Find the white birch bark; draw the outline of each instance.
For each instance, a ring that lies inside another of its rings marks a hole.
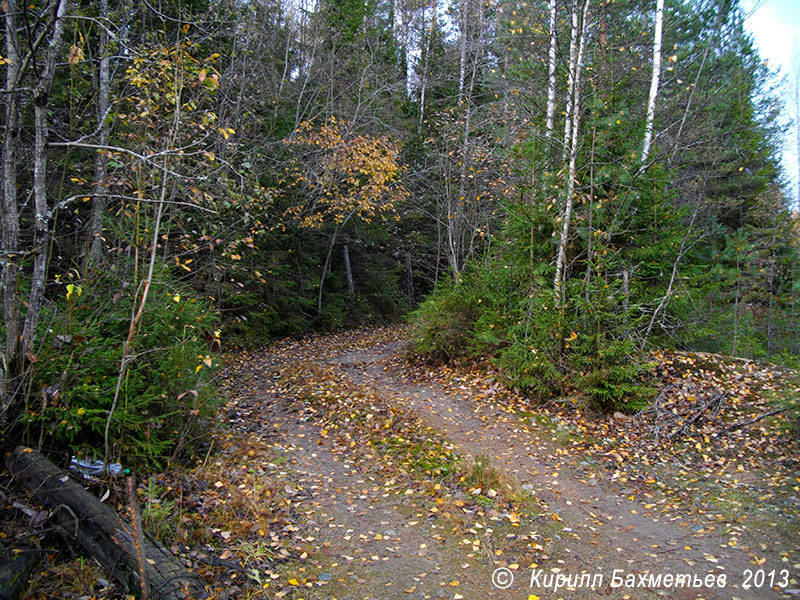
[[[649,157],[652,139],[654,117],[659,84],[661,65],[662,41],[663,16],[664,8],[664,0],[657,0],[655,28],[653,51],[653,66],[647,111],[644,137],[640,161],[643,168]]]
[[[424,123],[425,106],[427,83],[427,76],[430,57],[429,56],[431,49],[431,41],[435,30],[437,18],[437,4],[436,0],[432,0],[431,5],[432,15],[428,35],[425,41],[425,50],[420,86],[420,96],[419,119],[420,124]],[[423,19],[423,30],[425,26],[424,19]]]
[[[478,67],[483,51],[485,17],[482,0],[477,0],[474,30],[475,38],[469,47],[470,54],[466,52],[467,44],[463,46],[465,54],[461,64],[466,67],[467,62],[471,59],[471,71],[468,78],[465,72],[463,82],[464,88],[460,93],[459,103],[463,102],[465,106],[463,134],[461,140],[461,158],[459,167],[459,185],[455,197],[448,193],[448,218],[447,222],[448,260],[454,280],[459,283],[462,270],[472,251],[472,245],[467,246],[464,239],[469,227],[465,213],[468,193],[469,168],[471,161],[471,143],[473,111],[473,97]],[[469,12],[466,7],[462,15],[465,19]],[[467,0],[463,6],[467,7],[470,0]],[[462,35],[467,35],[465,30]],[[465,29],[467,24],[463,23]]]
[[[470,0],[462,0],[461,4],[459,29],[460,27],[459,53],[460,51],[459,70],[458,99],[460,105],[463,99],[466,76],[467,44],[467,25],[468,7]]]
[[[575,84],[575,77],[577,54],[578,20],[578,0],[572,0],[571,19],[570,48],[569,52],[570,56],[568,72],[568,89],[566,103],[564,132],[562,148],[562,162],[566,161],[569,150],[569,142],[571,138],[572,115]]]
[[[558,251],[554,281],[554,302],[557,309],[563,305],[563,285],[566,257],[566,248],[569,236],[569,229],[573,207],[574,184],[576,177],[576,163],[578,151],[580,88],[580,83],[588,21],[588,15],[590,0],[585,0],[582,12],[582,18],[579,47],[573,64],[574,72],[570,73],[571,87],[568,99],[571,103],[572,109],[569,120],[571,121],[569,129],[569,160],[566,193]],[[573,25],[576,21],[577,13],[577,5],[573,5]],[[568,146],[565,142],[565,151]]]
[[[556,47],[557,39],[556,35],[557,21],[556,0],[550,0],[549,4],[550,18],[550,34],[549,47],[548,70],[548,96],[546,114],[546,137],[549,145],[553,134],[554,126],[555,104],[556,78]]]

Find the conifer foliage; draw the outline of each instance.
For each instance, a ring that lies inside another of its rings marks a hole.
[[[779,112],[770,76],[743,30],[741,11],[734,0],[451,0],[193,1],[130,3],[7,0],[3,6],[3,106],[0,423],[4,439],[61,447],[78,443],[110,460],[125,454],[155,463],[177,458],[198,440],[214,400],[210,377],[220,343],[264,343],[268,338],[396,319],[415,307],[416,351],[431,358],[490,357],[512,385],[544,396],[580,389],[601,409],[634,409],[649,398],[649,350],[663,346],[711,350],[752,357],[796,362],[799,301],[796,215],[787,208],[778,160]]]

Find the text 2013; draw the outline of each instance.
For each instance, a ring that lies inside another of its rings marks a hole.
[[[747,568],[743,573],[744,579],[741,589],[762,588],[766,587],[771,588],[777,586],[785,589],[789,584],[789,569],[784,569],[777,571],[774,569],[767,571],[763,569],[752,570]]]

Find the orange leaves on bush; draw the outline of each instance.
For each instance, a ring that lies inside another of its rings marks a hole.
[[[407,197],[408,192],[398,180],[403,168],[399,162],[400,145],[384,136],[359,135],[343,133],[335,119],[331,118],[326,124],[316,128],[312,123],[303,122],[293,137],[285,142],[298,148],[301,166],[287,182],[291,185],[302,185],[311,189],[310,203],[300,206],[294,206],[287,210],[287,215],[297,218],[303,227],[320,227],[327,222],[343,223],[354,215],[368,223],[377,216],[385,216],[392,213],[397,205]]]

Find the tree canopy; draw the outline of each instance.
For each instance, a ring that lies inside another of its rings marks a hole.
[[[158,4],[6,0],[3,99],[1,427],[7,438],[104,448],[106,461],[127,452],[157,462],[179,457],[198,439],[213,408],[213,352],[221,343],[260,344],[272,337],[394,320],[415,308],[416,351],[429,357],[490,356],[511,384],[545,396],[577,385],[601,408],[633,408],[648,397],[648,352],[659,345],[792,362],[798,356],[798,216],[789,209],[779,164],[779,109],[771,77],[744,30],[742,12],[733,0],[454,0],[450,3],[374,0],[167,2]]]

